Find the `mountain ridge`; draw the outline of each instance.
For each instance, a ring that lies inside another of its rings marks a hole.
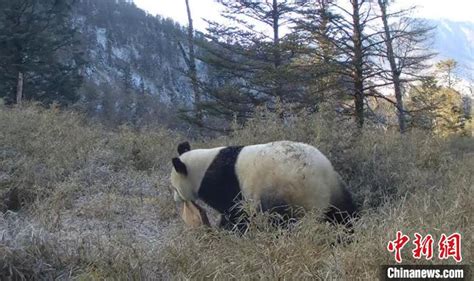
[[[101,1],[85,0],[79,0],[74,13],[74,20],[83,37],[89,63],[85,71],[86,81],[94,91],[100,92],[99,97],[105,98],[107,91],[100,88],[111,87],[110,91],[117,93],[122,92],[126,89],[152,97],[163,106],[170,106],[176,108],[189,106],[192,102],[192,92],[190,82],[185,74],[186,64],[178,46],[178,42],[182,42],[186,49],[186,28],[173,20],[159,15],[155,16],[136,6],[133,1],[125,0],[105,0]],[[467,85],[473,80],[474,60],[474,22],[459,22],[445,19],[441,20],[426,19],[429,25],[436,25],[433,48],[438,54],[436,61],[443,59],[452,58],[457,61],[460,69],[459,74],[463,79],[463,84]],[[91,106],[94,111],[94,106],[100,109],[106,105],[100,105],[101,101],[93,100]],[[198,64],[199,69],[203,70],[202,64]],[[98,99],[91,94],[92,99]]]
[[[455,21],[447,19],[441,19],[439,20],[426,20],[431,24],[436,25],[434,44],[434,49],[439,53],[437,58],[444,59],[450,58],[457,61],[461,69],[466,68],[469,70],[474,71],[474,23],[466,21]],[[466,76],[465,73],[461,76]],[[469,78],[468,76],[463,78]]]

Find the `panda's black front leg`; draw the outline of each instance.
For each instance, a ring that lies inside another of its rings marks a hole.
[[[226,230],[232,230],[234,224],[229,220],[228,215],[224,214],[221,214],[221,218],[220,220],[219,227]]]
[[[219,225],[220,228],[231,231],[236,230],[241,234],[245,233],[247,231],[248,227],[248,219],[246,219],[245,214],[242,212],[229,212],[221,215],[221,219]]]

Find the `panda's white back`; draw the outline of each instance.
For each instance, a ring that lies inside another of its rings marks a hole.
[[[244,197],[258,202],[262,195],[271,196],[276,200],[283,201],[290,205],[296,205],[306,209],[317,208],[327,208],[330,203],[331,193],[339,192],[339,187],[337,175],[328,159],[317,149],[307,144],[287,141],[281,141],[264,144],[245,146],[239,154],[235,168]]]

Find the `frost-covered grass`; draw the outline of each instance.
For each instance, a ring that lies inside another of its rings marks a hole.
[[[316,279],[369,280],[377,278],[379,265],[394,263],[393,256],[386,251],[386,245],[398,229],[412,236],[415,231],[437,237],[442,233],[463,233],[463,263],[472,265],[473,205],[474,140],[464,138],[438,139],[425,132],[414,131],[402,136],[395,132],[369,128],[362,132],[355,131],[350,123],[323,115],[298,116],[283,122],[268,112],[263,112],[230,136],[190,141],[193,147],[211,147],[219,145],[250,144],[285,139],[311,143],[325,153],[348,184],[362,210],[362,215],[349,244],[335,243],[336,237],[347,235],[341,229],[319,222],[310,213],[290,230],[275,230],[266,224],[263,215],[252,220],[251,231],[242,237],[215,229],[190,230],[185,228],[178,215],[169,190],[170,159],[175,155],[175,146],[186,137],[165,129],[133,131],[125,126],[114,132],[90,124],[78,114],[27,107],[22,109],[0,109],[0,209],[6,210],[5,199],[13,201],[11,189],[15,189],[22,206],[21,211],[8,211],[0,214],[0,278],[27,279],[161,279],[237,279],[242,280],[269,279]],[[442,263],[436,259],[432,261],[414,261],[408,249],[403,252],[404,263]]]

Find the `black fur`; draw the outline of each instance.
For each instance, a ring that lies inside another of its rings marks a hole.
[[[185,164],[178,158],[173,158],[172,161],[172,163],[176,171],[181,174],[186,175],[187,175],[187,169]]]
[[[180,143],[178,146],[177,150],[179,155],[181,155],[186,152],[191,150],[191,146],[190,146],[189,142],[185,141],[187,142]]]
[[[243,200],[240,185],[236,174],[235,167],[237,159],[243,147],[241,146],[231,146],[222,149],[216,156],[206,172],[199,188],[198,195],[204,202],[222,214],[220,223],[220,227],[230,230],[236,228],[242,232],[247,228],[246,223],[248,219],[238,206]],[[331,206],[325,214],[326,219],[334,223],[342,223],[351,228],[350,219],[356,215],[357,209],[353,201],[350,193],[343,187],[342,197],[331,197]],[[294,221],[302,214],[299,209],[290,208],[286,202],[280,198],[275,198],[271,192],[261,198],[261,211],[275,213],[279,215],[276,220],[271,222],[277,225],[285,225]]]
[[[301,210],[297,208],[294,208],[282,199],[274,197],[271,193],[269,193],[262,196],[260,200],[261,205],[260,206],[262,212],[267,212],[271,214],[270,221],[271,224],[276,227],[288,227],[300,217],[302,213],[300,212]]]
[[[331,198],[331,207],[326,211],[325,216],[328,221],[345,225],[352,228],[351,219],[357,217],[357,208],[355,204],[349,191],[344,187],[342,187],[342,196],[336,197]]]
[[[241,214],[240,209],[235,205],[243,200],[240,187],[235,169],[235,165],[239,154],[243,147],[241,146],[231,146],[222,149],[216,156],[206,172],[199,188],[198,195],[204,202],[221,213],[223,217],[221,221],[221,227],[228,229],[232,228],[234,224],[238,221]]]

